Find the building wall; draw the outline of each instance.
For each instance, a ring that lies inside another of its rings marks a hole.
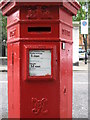
[[[73,64],[75,65],[79,65],[79,52],[78,54],[79,48],[79,22],[74,22],[73,25]]]

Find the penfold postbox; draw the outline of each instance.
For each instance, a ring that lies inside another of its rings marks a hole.
[[[73,42],[72,37],[72,15],[76,15],[77,11],[81,6],[76,2],[54,2],[49,1],[39,2],[40,1],[34,2],[10,2],[2,1],[0,5],[3,15],[7,15],[7,28],[8,60],[8,117],[11,118],[72,118],[72,46]]]

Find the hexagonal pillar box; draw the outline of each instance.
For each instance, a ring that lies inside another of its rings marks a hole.
[[[72,118],[72,46],[73,42],[72,37],[72,15],[76,15],[77,11],[81,6],[76,2],[62,2],[58,2],[47,0],[40,2],[39,1],[35,2],[21,2],[11,2],[6,0],[1,2],[0,7],[2,10],[3,15],[7,15],[7,34],[8,56],[8,117],[11,118]]]

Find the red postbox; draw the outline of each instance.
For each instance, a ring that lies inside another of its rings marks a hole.
[[[44,2],[7,2],[6,1],[1,3],[2,14],[7,16],[7,35],[8,41],[7,39],[8,49],[8,117],[11,118],[72,118],[72,42],[73,44],[72,35],[72,16],[76,14],[80,6],[77,2],[52,2],[48,1]]]

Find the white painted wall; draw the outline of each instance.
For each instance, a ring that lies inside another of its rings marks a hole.
[[[79,52],[79,22],[73,22],[73,63],[75,63],[79,62],[79,55],[78,50]]]

